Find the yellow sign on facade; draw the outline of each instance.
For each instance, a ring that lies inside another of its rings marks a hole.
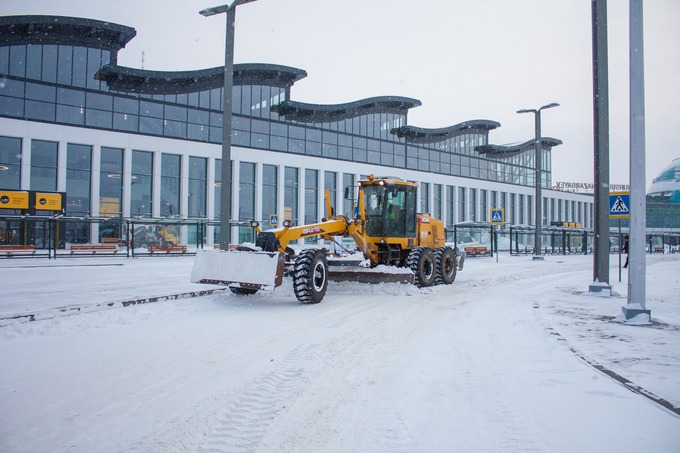
[[[62,209],[62,198],[61,194],[57,193],[47,193],[35,192],[35,210],[44,210],[57,211]]]
[[[29,193],[24,191],[0,191],[0,209],[28,209],[29,205]]]

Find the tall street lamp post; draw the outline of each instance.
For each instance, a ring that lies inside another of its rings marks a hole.
[[[541,133],[541,112],[542,110],[559,106],[559,103],[551,103],[536,109],[522,109],[517,111],[517,113],[533,113],[535,117],[535,208],[535,228],[534,251],[533,260],[539,260],[543,259],[542,252],[542,186],[542,156]]]
[[[202,10],[200,14],[207,17],[226,12],[226,31],[223,100],[223,123],[222,146],[222,161],[221,170],[222,174],[221,193],[220,230],[220,250],[227,250],[231,241],[231,229],[230,220],[232,204],[231,187],[232,183],[231,172],[231,143],[232,99],[233,77],[235,8],[242,4],[252,2],[257,0],[235,0],[231,5],[227,4]]]

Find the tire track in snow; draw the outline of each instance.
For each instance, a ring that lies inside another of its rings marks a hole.
[[[299,363],[310,359],[318,345],[304,345],[293,349],[284,358],[282,368],[264,375],[241,392],[239,397],[230,403],[224,413],[218,417],[216,424],[209,433],[205,434],[206,440],[197,452],[204,453],[251,452],[257,449],[270,426],[281,412],[286,411],[290,400],[294,399],[300,392],[300,382],[309,379],[305,375],[305,371]]]

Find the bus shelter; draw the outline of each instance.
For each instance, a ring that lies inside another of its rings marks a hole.
[[[564,255],[569,254],[591,254],[594,241],[594,232],[590,229],[573,227],[543,226],[541,229],[541,241],[542,245],[541,254],[560,254]],[[535,227],[530,225],[514,225],[509,227],[510,245],[510,252],[512,255],[533,254],[534,244]]]

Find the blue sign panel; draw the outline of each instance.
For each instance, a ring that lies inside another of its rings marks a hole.
[[[610,192],[609,199],[610,214],[610,218],[630,218],[630,192]]]
[[[492,208],[490,211],[490,222],[492,225],[499,224],[504,224],[504,209],[502,208]]]

